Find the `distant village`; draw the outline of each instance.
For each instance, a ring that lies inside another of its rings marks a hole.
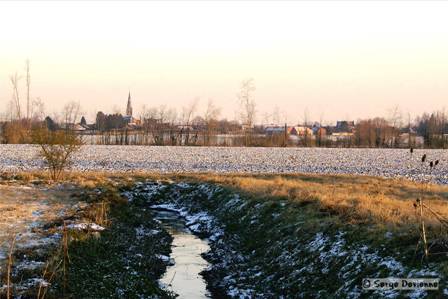
[[[246,125],[241,122],[195,115],[194,111],[190,111],[188,117],[177,118],[170,115],[169,111],[155,111],[145,114],[138,118],[134,116],[131,95],[129,91],[125,113],[106,114],[98,111],[94,123],[87,123],[85,117],[78,118],[73,108],[69,109],[71,114],[58,123],[48,116],[43,121],[49,130],[69,130],[83,136],[84,144],[149,145],[234,146],[292,146],[315,147],[373,147],[394,148],[417,147],[445,148],[448,144],[448,126],[444,115],[439,112],[424,115],[405,125],[401,122],[394,123],[383,118],[376,118],[356,121],[352,120],[339,120],[333,125],[323,125],[317,122],[309,124],[292,125],[286,124],[260,124]],[[5,143],[21,143],[17,136],[13,121],[4,121],[0,126],[0,142]]]

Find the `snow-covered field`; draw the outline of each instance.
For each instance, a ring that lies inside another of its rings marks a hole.
[[[448,150],[415,150],[412,157],[408,149],[352,149],[318,148],[250,148],[222,147],[200,147],[114,146],[96,146],[90,145],[83,147],[76,157],[73,167],[77,170],[96,170],[119,171],[140,170],[162,172],[208,172],[231,173],[320,173],[359,174],[390,177],[406,177],[417,180],[429,180],[444,184],[448,184]],[[37,158],[38,147],[29,145],[0,145],[0,171],[8,171],[31,170],[40,168],[42,161]],[[422,165],[421,160],[422,154],[427,154],[429,160],[439,160],[439,164],[431,171],[428,164]]]

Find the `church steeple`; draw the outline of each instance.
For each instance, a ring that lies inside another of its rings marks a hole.
[[[126,111],[126,115],[128,116],[132,116],[133,112],[131,101],[131,99],[130,90],[129,92],[127,106]]]

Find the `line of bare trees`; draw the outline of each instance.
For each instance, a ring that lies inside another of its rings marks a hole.
[[[143,106],[140,112],[138,123],[130,127],[129,122],[119,111],[112,114],[98,112],[94,124],[88,125],[82,114],[82,109],[79,102],[71,101],[66,104],[60,113],[50,116],[46,115],[44,102],[41,98],[32,96],[30,62],[26,60],[24,74],[16,73],[10,76],[11,91],[11,100],[7,107],[3,122],[0,122],[0,143],[32,143],[32,128],[44,126],[51,131],[62,130],[79,134],[88,134],[87,143],[100,144],[170,145],[186,145],[263,146],[309,146],[330,147],[338,146],[349,147],[389,147],[418,146],[423,139],[421,146],[429,148],[446,148],[448,144],[448,126],[445,110],[422,114],[413,120],[409,114],[405,117],[397,107],[391,110],[387,118],[381,117],[358,120],[355,126],[341,138],[330,138],[334,130],[331,126],[323,126],[323,114],[318,123],[319,129],[314,127],[316,123],[310,121],[309,113],[306,107],[300,121],[302,126],[313,130],[314,134],[308,129],[296,140],[289,138],[289,131],[286,125],[286,118],[277,106],[271,113],[266,113],[263,119],[265,123],[276,123],[285,129],[278,134],[266,134],[263,126],[256,126],[257,109],[255,98],[255,81],[251,78],[243,80],[236,95],[238,111],[236,120],[231,121],[220,118],[220,108],[209,98],[202,114],[198,112],[199,99],[197,98],[188,103],[179,112],[164,105],[156,107]],[[77,131],[77,123],[84,131]]]
[[[32,134],[32,130],[41,127],[52,122],[55,124],[50,128],[53,130],[57,129],[56,123],[73,124],[77,121],[81,113],[80,103],[75,101],[70,101],[65,105],[60,113],[55,113],[52,117],[46,116],[44,101],[39,97],[32,97],[31,88],[31,76],[30,61],[26,59],[24,74],[15,73],[9,77],[12,92],[11,99],[7,105],[6,110],[3,116],[3,121],[0,121],[0,143],[33,143]],[[63,126],[66,131],[71,128],[68,126]],[[22,110],[25,106],[25,111]]]

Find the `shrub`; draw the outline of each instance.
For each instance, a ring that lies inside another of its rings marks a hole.
[[[81,137],[70,131],[56,130],[58,131],[51,131],[45,128],[38,128],[33,130],[32,135],[33,143],[40,145],[40,151],[39,155],[43,158],[50,171],[50,176],[52,180],[56,181],[60,179],[63,171],[69,167],[71,163],[71,158],[75,152],[79,150],[82,144]]]

